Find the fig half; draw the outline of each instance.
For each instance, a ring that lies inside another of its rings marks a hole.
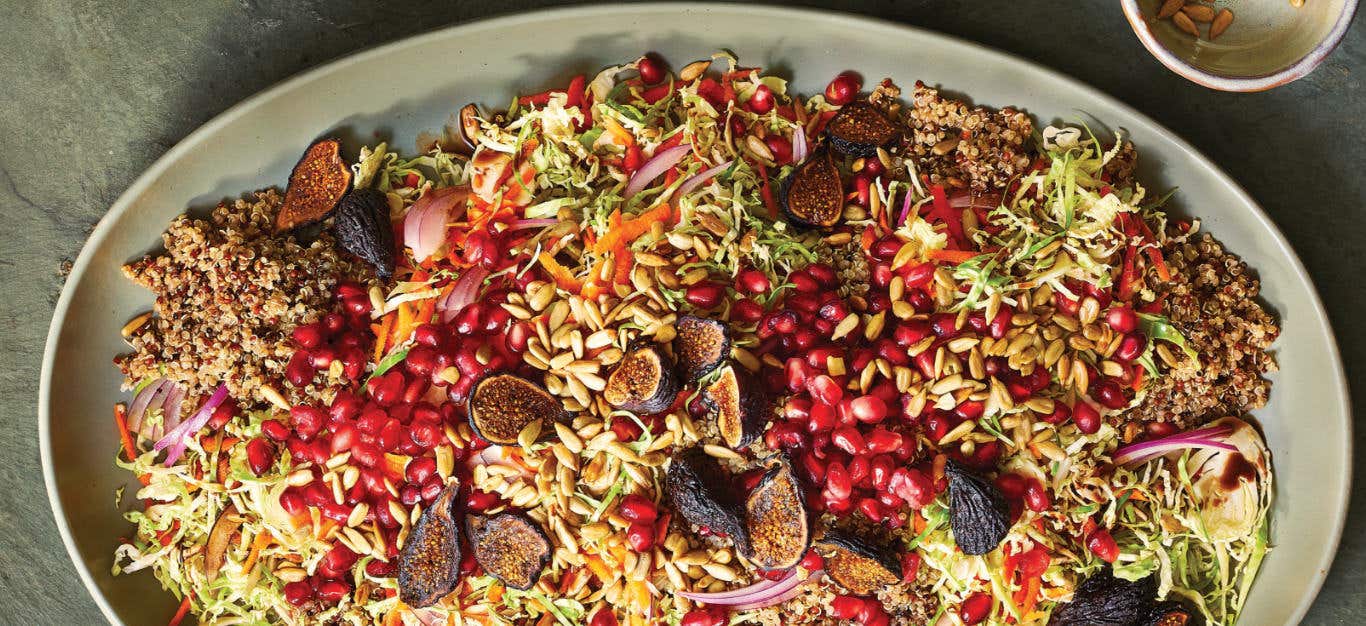
[[[647,345],[634,349],[625,355],[610,375],[603,391],[603,397],[611,406],[640,414],[658,413],[672,405],[680,389],[679,381],[674,371],[674,363],[656,345]]]
[[[429,508],[424,511],[412,529],[399,555],[398,564],[399,599],[410,606],[421,607],[432,605],[450,593],[460,580],[460,526],[455,509],[457,486],[453,483],[445,488]]]
[[[783,183],[781,191],[781,204],[785,218],[794,224],[827,230],[837,224],[842,215],[844,203],[843,184],[832,155],[826,149],[819,149],[791,171]]]
[[[857,157],[870,157],[877,154],[877,149],[893,142],[900,134],[897,126],[870,103],[863,99],[845,104],[826,126],[825,131],[831,146],[841,153]]]
[[[733,479],[715,460],[699,448],[693,447],[678,453],[671,461],[665,478],[665,491],[675,511],[690,523],[707,529],[711,534],[730,537],[739,553],[750,554],[750,542],[748,531],[738,513],[740,506],[730,490]]]
[[[310,145],[293,169],[289,177],[281,208],[276,217],[275,231],[279,233],[319,221],[330,214],[350,189],[353,175],[352,170],[341,157],[341,145],[337,139],[324,138]]]
[[[900,579],[900,562],[895,550],[888,546],[876,546],[852,535],[833,530],[826,533],[816,545],[825,557],[825,572],[835,581],[856,595],[868,595],[885,586],[897,583]]]
[[[995,550],[1008,533],[1010,528],[1008,503],[996,485],[954,461],[950,460],[946,465],[945,473],[948,478],[950,525],[956,543],[963,553],[971,555],[982,555]]]
[[[1156,594],[1156,581],[1152,575],[1136,581],[1128,581],[1114,577],[1110,570],[1104,570],[1094,574],[1079,585],[1075,591],[1072,600],[1057,607],[1050,617],[1049,626],[1127,626],[1138,622],[1150,607]]]
[[[724,442],[733,449],[739,449],[749,445],[761,435],[769,420],[770,407],[761,386],[744,372],[731,365],[722,367],[719,375],[704,391],[703,397],[715,416],[717,428]]]
[[[676,334],[672,345],[682,375],[687,382],[695,382],[724,363],[730,353],[731,341],[727,326],[720,321],[694,316],[686,315],[679,318],[675,326]]]
[[[1135,626],[1205,626],[1205,620],[1201,614],[1192,610],[1184,602],[1172,600],[1156,603],[1151,609],[1146,611],[1144,616]]]
[[[548,538],[539,526],[522,514],[505,512],[489,517],[472,517],[468,523],[468,531],[475,558],[485,571],[513,589],[526,590],[533,586],[551,559],[552,547]]]
[[[785,457],[778,456],[746,500],[746,516],[751,548],[747,556],[756,566],[767,569],[787,569],[799,564],[809,546],[811,536],[809,519],[802,492],[792,467]]]
[[[468,419],[476,434],[493,444],[512,445],[518,443],[518,436],[527,425],[536,420],[547,419],[558,421],[564,419],[565,413],[561,402],[542,387],[517,375],[507,373],[489,374],[478,381],[471,390],[468,401]]]

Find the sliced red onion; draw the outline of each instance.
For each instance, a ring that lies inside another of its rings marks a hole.
[[[740,589],[714,593],[703,593],[681,592],[677,594],[690,600],[705,604],[730,607],[735,610],[744,610],[767,607],[782,603],[800,593],[800,586],[822,572],[820,570],[814,571],[803,577],[794,569],[778,580],[765,580]]]
[[[795,163],[800,163],[805,160],[808,155],[808,144],[805,132],[802,126],[798,125],[793,135],[792,142],[792,161]]]
[[[538,228],[553,226],[559,223],[559,220],[554,218],[535,218],[531,219],[522,219],[512,222],[507,229],[509,231]]]
[[[182,455],[188,443],[189,438],[206,424],[218,406],[222,404],[228,397],[228,390],[225,385],[220,384],[210,397],[193,416],[169,432],[152,446],[156,452],[170,447],[164,465],[170,467]]]
[[[462,216],[469,190],[462,187],[448,187],[439,189],[431,189],[415,202],[404,219],[404,244],[410,248],[415,259],[419,261],[425,260],[439,249],[445,237],[447,222]]]
[[[653,180],[666,172],[677,164],[693,148],[688,144],[681,144],[657,153],[650,159],[640,166],[631,177],[623,193],[624,199],[629,199],[647,187]]]
[[[676,191],[676,196],[681,196],[686,194],[707,183],[713,178],[730,167],[733,161],[729,160],[707,169],[687,179],[680,185]]]
[[[178,386],[167,380],[152,396],[147,407],[147,411],[157,408],[162,408],[164,414],[164,406],[169,395]],[[164,417],[161,424],[154,424],[146,419],[147,415],[145,410],[139,434],[146,438],[158,438],[171,427],[166,425]]]
[[[448,322],[467,306],[475,301],[480,287],[484,279],[488,276],[489,272],[480,266],[475,266],[468,269],[456,282],[451,291],[447,296],[437,303],[437,308],[441,313],[442,322]]]
[[[1137,443],[1119,448],[1114,455],[1114,463],[1121,465],[1134,465],[1161,456],[1186,449],[1205,448],[1232,452],[1237,451],[1236,447],[1222,441],[1232,430],[1227,428],[1213,427],[1179,434],[1159,439]]]
[[[128,427],[131,432],[140,432],[144,415],[151,402],[152,396],[164,385],[169,382],[164,379],[157,379],[143,387],[135,396],[129,408],[128,417]]]
[[[897,223],[899,225],[904,225],[907,223],[913,203],[913,196],[912,189],[908,188],[902,206]]]
[[[181,423],[180,416],[180,412],[185,394],[185,389],[179,385],[171,384],[172,389],[162,405],[164,414],[164,428],[169,429],[173,429]]]

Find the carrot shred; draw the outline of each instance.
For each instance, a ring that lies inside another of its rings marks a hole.
[[[269,545],[273,538],[269,531],[261,531],[253,541],[247,558],[243,563],[242,572],[250,572],[258,560],[263,549]]]
[[[178,626],[188,614],[191,607],[191,597],[187,594],[182,600],[176,612],[168,623],[168,626]]]
[[[623,146],[634,145],[634,136],[615,120],[609,117],[604,117],[602,121],[606,130],[614,139],[616,143]]]
[[[550,626],[554,623],[554,619],[552,613],[544,613],[541,617],[536,623],[537,626]]]
[[[413,303],[409,302],[402,302],[397,309],[398,316],[391,330],[389,341],[389,345],[396,346],[405,340],[411,331],[413,325],[414,313]]]
[[[501,584],[494,583],[488,587],[486,593],[486,599],[488,603],[495,604],[501,601],[504,595],[505,587]]]
[[[606,582],[612,579],[612,573],[603,560],[598,556],[594,554],[587,554],[585,557],[585,563],[591,573],[602,582]]]
[[[567,291],[578,292],[583,288],[583,282],[575,277],[570,270],[562,265],[549,252],[542,252],[537,256],[540,264],[556,283],[558,287]]]
[[[126,407],[122,402],[115,405],[115,420],[122,443],[123,451],[127,460],[131,463],[136,457],[136,445],[129,429],[127,420]]]
[[[388,342],[388,337],[391,329],[394,322],[395,314],[391,313],[381,318],[380,324],[375,329],[376,339],[373,360],[377,363],[383,358]]]
[[[979,252],[968,250],[955,250],[941,249],[929,251],[927,255],[931,260],[957,265],[967,261],[979,255]]]
[[[864,228],[860,238],[860,248],[866,252],[870,251],[876,237],[876,234],[872,228]]]

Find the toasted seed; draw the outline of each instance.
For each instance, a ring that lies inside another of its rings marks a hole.
[[[346,522],[348,527],[354,527],[358,526],[365,521],[365,518],[369,511],[368,505],[363,501],[357,503],[353,509]]]
[[[1217,13],[1213,18],[1209,31],[1209,38],[1212,40],[1217,39],[1231,24],[1235,15],[1229,8],[1224,8]],[[1295,4],[1296,0],[1291,0],[1291,6],[1302,6],[1304,0],[1299,0],[1299,5]]]
[[[1032,445],[1039,453],[1053,461],[1064,461],[1067,457],[1067,453],[1060,447],[1051,441],[1046,440],[1035,442]]]
[[[1172,16],[1172,22],[1183,31],[1197,38],[1200,36],[1200,31],[1192,19],[1185,12],[1178,12]]]
[[[974,430],[978,424],[975,420],[966,420],[951,430],[942,438],[937,442],[940,447],[958,440]]]
[[[1166,19],[1171,17],[1181,10],[1187,0],[1165,0],[1161,6],[1157,15],[1158,19]]]
[[[263,398],[264,398],[273,405],[278,408],[287,411],[291,408],[291,404],[271,385],[262,385],[259,390]]]
[[[837,340],[849,334],[857,327],[859,320],[858,315],[851,313],[839,322],[832,333],[831,338]]]
[[[562,423],[556,422],[554,425],[557,435],[561,441],[569,451],[577,455],[583,451],[584,445],[578,434],[568,426]]]
[[[839,246],[847,244],[852,241],[852,234],[848,232],[842,232],[829,235],[823,238],[823,241],[829,245],[834,246]]]
[[[281,580],[285,582],[301,582],[307,578],[307,572],[302,568],[291,566],[286,566],[278,568],[274,571],[274,575]]]
[[[954,150],[959,144],[961,140],[959,137],[951,137],[935,144],[931,149],[932,153],[937,156],[943,156]]]
[[[774,161],[774,156],[772,152],[765,142],[757,136],[752,134],[746,136],[745,141],[746,148],[755,156],[765,161],[770,162]]]
[[[919,250],[919,245],[912,243],[906,243],[898,250],[894,257],[890,268],[894,271],[908,264],[917,254]]]
[[[308,484],[313,481],[313,475],[311,470],[307,469],[302,469],[293,472],[286,477],[285,483],[292,487],[300,487]]]
[[[710,456],[720,459],[740,460],[743,458],[739,454],[727,447],[710,444],[703,444],[703,451]]]
[[[530,422],[520,431],[517,439],[519,446],[525,449],[531,448],[540,435],[543,422],[538,419]]]
[[[712,59],[706,59],[693,62],[688,64],[679,70],[678,75],[679,79],[683,82],[690,82],[700,77],[705,73],[712,63]]]
[[[151,311],[148,311],[136,316],[124,325],[121,330],[121,336],[126,339],[131,337],[138,330],[149,320],[152,314]]]

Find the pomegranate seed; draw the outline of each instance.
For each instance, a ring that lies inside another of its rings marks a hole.
[[[763,140],[773,155],[775,164],[780,165],[784,165],[792,162],[793,156],[793,150],[791,141],[785,137],[777,134],[770,134]]]
[[[1177,430],[1176,426],[1170,423],[1164,422],[1150,422],[1145,425],[1145,431],[1150,437],[1157,438],[1162,438],[1176,434]]]
[[[1126,334],[1133,332],[1137,328],[1138,322],[1137,316],[1131,307],[1120,305],[1115,305],[1110,308],[1106,315],[1106,322],[1117,332]]]
[[[366,362],[365,352],[356,346],[342,351],[339,357],[343,365],[343,375],[350,380],[358,380],[364,369]]]
[[[1003,338],[1010,327],[1013,312],[1008,305],[1002,305],[996,316],[990,322],[988,326],[988,334],[994,339],[999,339]]]
[[[1071,416],[1071,407],[1061,402],[1055,402],[1053,412],[1043,418],[1047,423],[1058,425],[1065,423]]]
[[[667,80],[667,72],[661,59],[652,53],[650,53],[641,57],[637,63],[637,69],[642,83],[646,85],[655,85]]]
[[[355,563],[358,557],[356,553],[351,550],[344,545],[337,543],[324,555],[321,565],[334,572],[341,574],[347,572]]]
[[[781,334],[789,334],[793,332],[797,329],[799,323],[798,316],[792,311],[787,310],[776,313],[770,326],[774,332]]]
[[[768,86],[760,84],[746,103],[746,107],[751,111],[761,115],[770,112],[774,106],[774,94]]]
[[[929,324],[922,320],[911,320],[900,323],[893,329],[893,339],[898,346],[905,348],[910,346],[920,341],[931,334],[932,330]]]
[[[993,601],[989,594],[982,592],[978,592],[971,595],[963,601],[959,608],[959,615],[964,624],[971,625],[980,623],[986,619],[992,609]]]
[[[1029,509],[1035,512],[1043,512],[1051,508],[1051,498],[1045,486],[1037,479],[1030,479],[1026,481],[1023,495],[1025,504]]]
[[[708,282],[701,282],[688,287],[685,293],[685,299],[694,306],[703,309],[709,309],[718,306],[724,294],[724,288],[714,283]]]
[[[304,348],[314,348],[321,345],[325,337],[324,329],[321,323],[312,323],[298,326],[292,331],[291,335],[295,342]]]
[[[294,387],[302,387],[308,385],[312,380],[316,374],[316,370],[312,364],[310,355],[303,351],[299,351],[294,354],[289,361],[286,367],[286,378]]]
[[[246,445],[247,458],[249,467],[255,476],[260,476],[270,469],[276,459],[276,448],[269,440],[261,438],[253,438]]]
[[[1087,434],[1093,434],[1099,430],[1101,423],[1101,419],[1098,410],[1087,402],[1082,400],[1078,400],[1071,410],[1073,420],[1080,432]]]
[[[277,442],[282,442],[289,438],[290,430],[283,423],[277,420],[267,420],[261,425],[262,434]]]
[[[1099,558],[1109,563],[1113,563],[1117,558],[1119,554],[1119,550],[1117,544],[1108,530],[1104,528],[1097,528],[1090,533],[1086,540],[1086,546],[1088,550]]]
[[[680,626],[725,626],[729,620],[728,612],[724,608],[718,607],[704,609],[697,609],[690,611],[685,615],[680,623]]]
[[[357,419],[361,414],[364,408],[364,401],[353,394],[343,392],[337,394],[329,408],[329,425]]]
[[[862,453],[866,447],[866,443],[861,433],[855,428],[846,426],[834,430],[831,434],[831,444],[851,455]]]
[[[893,452],[903,444],[901,435],[882,428],[876,428],[869,433],[866,438],[866,447],[869,452],[875,454],[884,454]],[[856,413],[858,409],[856,405],[854,409]],[[869,398],[866,396],[860,399]],[[858,400],[854,400],[857,405]]]
[[[771,286],[770,280],[767,275],[760,270],[751,268],[742,271],[737,275],[736,284],[737,289],[749,293],[757,295],[767,293]]]
[[[652,523],[658,518],[658,512],[654,502],[647,498],[638,494],[630,494],[624,498],[619,508],[619,514],[629,522]]]
[[[286,584],[283,589],[285,598],[289,603],[295,606],[302,606],[313,599],[314,592],[312,587],[308,581],[297,581]]]
[[[865,395],[852,400],[850,409],[856,420],[865,423],[879,423],[888,415],[888,408],[886,404],[881,398],[871,395]],[[895,448],[897,444],[893,444],[888,450]]]
[[[353,424],[342,424],[332,430],[332,434],[329,444],[329,454],[334,455],[349,449],[358,441],[360,432]]]
[[[884,261],[891,261],[904,245],[903,242],[895,237],[888,236],[877,240],[873,245],[869,253],[875,258]]]
[[[867,601],[857,596],[841,595],[835,597],[832,601],[830,607],[832,616],[838,619],[843,619],[848,620],[857,618],[863,611]]]
[[[1120,361],[1129,362],[1141,356],[1147,345],[1147,338],[1143,333],[1135,332],[1124,336],[1114,354],[1114,358]]]
[[[372,379],[367,382],[367,389],[374,401],[382,407],[391,407],[401,399],[406,382],[401,372],[392,370],[383,375]]]
[[[280,495],[279,501],[282,508],[290,515],[296,517],[306,514],[307,510],[303,497],[294,489],[289,489]]]
[[[915,581],[921,562],[921,557],[917,552],[911,551],[902,555],[901,560],[901,572],[902,582],[909,584]]]
[[[438,477],[433,477],[421,486],[421,496],[423,501],[427,503],[431,503],[440,495],[444,488],[442,480]]]
[[[1020,556],[1020,570],[1024,577],[1031,578],[1039,576],[1043,574],[1051,562],[1051,557],[1048,553],[1047,549],[1040,545],[1037,545],[1027,552]]]
[[[838,422],[834,407],[821,403],[812,404],[807,424],[807,431],[814,433],[830,432]]]
[[[404,361],[404,368],[414,376],[429,377],[436,367],[437,359],[437,353],[434,348],[419,344],[410,349]]]
[[[421,457],[410,460],[405,468],[405,477],[408,482],[414,484],[422,484],[427,482],[430,478],[436,474],[436,463],[434,458],[430,457]]]
[[[330,498],[324,502],[320,508],[323,516],[340,523],[344,523],[349,517],[353,508],[344,504],[338,504]]]
[[[440,346],[444,340],[445,334],[442,327],[430,323],[419,325],[414,331],[414,339],[417,344],[429,347],[435,348]]]
[[[893,494],[906,501],[909,506],[914,509],[920,509],[934,499],[933,485],[929,477],[919,470],[914,468],[901,467],[894,471],[889,482],[888,489]]]
[[[814,377],[809,380],[807,384],[808,390],[816,400],[830,406],[834,406],[838,404],[843,397],[843,388],[832,377],[823,374]]]
[[[736,301],[733,305],[731,311],[731,315],[732,319],[748,324],[758,322],[763,316],[764,312],[763,307],[751,299],[745,298]]]
[[[1120,386],[1116,383],[1110,380],[1104,380],[1096,383],[1091,386],[1090,393],[1091,397],[1107,408],[1116,410],[1124,408],[1129,402]]]
[[[337,580],[328,580],[318,585],[316,592],[318,599],[327,604],[336,604],[348,596],[351,592],[351,587],[348,583]]]
[[[864,514],[868,519],[879,523],[885,516],[880,502],[875,498],[864,498],[859,501],[858,506],[860,512]]]
[[[804,271],[797,271],[788,276],[788,280],[792,283],[795,290],[800,293],[815,293],[820,291],[820,286],[817,281]]]
[[[833,462],[827,465],[826,474],[826,480],[824,492],[834,501],[847,501],[852,490],[852,485],[845,466],[837,462]]]
[[[377,560],[373,560],[366,564],[365,570],[368,575],[378,578],[391,578],[395,576],[397,572],[396,566],[392,564]]]
[[[410,428],[410,437],[412,442],[424,449],[429,449],[441,442],[445,435],[444,430],[439,422],[425,419],[420,421],[414,421]]]
[[[858,74],[852,71],[845,71],[836,76],[827,86],[824,93],[826,101],[837,106],[843,105],[853,100],[861,89],[861,79]]]
[[[297,405],[290,408],[291,422],[294,430],[302,440],[309,441],[319,433],[325,424],[328,416],[319,408],[307,405]]]
[[[612,609],[606,606],[602,606],[599,610],[594,613],[588,622],[588,626],[619,626],[618,620]]]
[[[351,448],[351,459],[355,461],[359,464],[366,467],[373,467],[379,464],[382,459],[382,453],[374,444],[358,443]]]
[[[932,330],[935,335],[942,339],[950,339],[956,337],[961,331],[956,326],[956,322],[957,316],[949,313],[941,313],[933,316],[931,324]]]
[[[639,553],[644,553],[649,551],[654,545],[654,529],[648,523],[638,522],[634,522],[629,525],[626,532],[627,540],[632,549]]]

